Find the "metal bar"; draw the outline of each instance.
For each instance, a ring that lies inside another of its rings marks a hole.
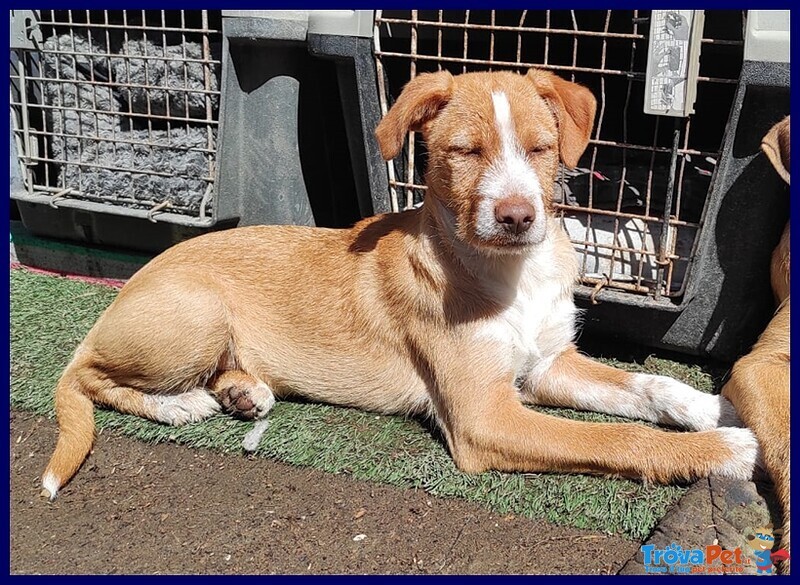
[[[90,51],[64,50],[64,51],[41,48],[38,52],[42,54],[77,56],[82,56],[94,58],[119,58],[121,57],[134,58],[138,60],[160,61],[165,59],[165,57],[141,55],[124,55],[109,53],[101,53]],[[182,59],[167,58],[171,61],[184,61],[188,63],[208,63],[214,65],[221,65],[221,61],[209,58],[208,60],[199,58],[186,57]]]
[[[21,113],[24,147],[18,154],[24,164],[26,181],[30,192],[32,192],[33,172],[31,168],[30,147],[30,127],[27,98],[28,87],[25,78],[25,63],[26,53],[19,51],[20,58],[18,62],[20,82],[19,81],[20,99],[22,107]]]
[[[677,194],[675,208],[675,216],[680,217],[682,197],[684,173],[686,164],[686,157],[679,152],[678,154],[680,158],[680,168],[677,183]],[[685,124],[683,145],[685,149],[688,144],[691,126],[691,117],[683,119]]]
[[[29,133],[39,136],[54,136],[66,138],[82,138],[100,142],[104,142],[124,144],[139,146],[149,146],[149,143],[142,141],[122,139],[123,138],[107,138],[96,135],[87,134],[83,135],[31,129]],[[159,144],[157,145],[172,150],[176,150],[187,152],[214,153],[215,149],[209,149],[197,147],[191,147],[175,146],[168,144]],[[22,132],[22,130],[15,127],[12,131],[16,133]]]
[[[187,91],[181,88],[177,88],[162,85],[144,84],[133,82],[129,83],[109,81],[87,80],[80,80],[79,83],[83,85],[97,86],[120,89],[131,88],[136,89],[174,91]],[[74,84],[76,80],[62,79],[57,80],[41,76],[29,76],[27,81],[39,81],[53,83]],[[214,95],[220,95],[220,90],[192,89],[191,93]],[[170,60],[166,59],[165,64]],[[208,65],[208,63],[198,62]],[[13,74],[10,78],[14,79]]]
[[[638,219],[647,222],[655,222],[659,223],[663,222],[663,217],[652,216],[647,214],[638,214],[623,212],[612,211],[598,208],[590,208],[578,206],[573,206],[554,203],[555,208],[575,213],[578,212],[587,214],[602,215],[613,217],[617,217],[629,219]],[[677,226],[686,226],[697,227],[699,224],[673,218],[669,218],[670,225]]]
[[[613,282],[613,287],[632,292],[646,294],[651,293],[650,288],[644,286],[616,281]],[[582,281],[584,284],[609,286],[611,283],[607,280],[590,277],[582,277]]]
[[[81,104],[80,89],[78,74],[78,70],[77,57],[73,55],[74,78],[75,108],[79,135],[83,135],[83,120]],[[72,50],[75,51],[75,43],[72,10],[68,10],[69,33]],[[83,147],[82,140],[76,140],[75,143],[77,147],[77,162],[80,163],[83,159]],[[83,182],[83,167],[77,164],[78,182],[78,191],[82,190]],[[65,147],[65,155],[66,153],[66,145]]]
[[[208,120],[201,118],[187,118],[172,116],[170,117],[152,113],[149,117],[153,119],[169,120],[176,121],[210,124],[215,126],[219,124],[218,120]],[[58,110],[65,110],[70,111],[75,109],[63,105],[57,106],[42,104],[36,104],[29,107],[32,109]],[[137,113],[129,110],[123,113],[125,117],[136,118],[148,118],[148,114]],[[98,113],[113,115],[119,115],[119,112],[107,110],[97,110]],[[82,108],[81,111],[91,113],[96,111],[89,108]],[[11,105],[20,105],[12,101]]]
[[[655,139],[651,146],[631,144],[604,140],[590,139],[589,144],[593,144],[601,146],[606,146],[624,149],[636,150],[657,153],[663,153],[667,154],[672,152],[671,148],[655,146]],[[717,156],[719,152],[699,151],[687,148],[678,150],[678,155],[703,156]]]
[[[97,111],[97,93],[96,88],[92,86],[90,92],[92,108]],[[89,46],[93,46],[93,42],[91,29],[87,29],[87,37]],[[94,81],[95,75],[94,66],[89,66],[89,76],[91,81]],[[95,132],[99,125],[99,116],[95,111],[94,116]],[[99,158],[99,142],[94,142],[95,150],[95,159]],[[85,10],[85,15],[88,21],[90,17],[89,10]]]
[[[587,246],[592,248],[606,250],[657,257],[658,256],[658,252],[644,248],[635,248],[618,244],[609,244],[592,240],[571,239],[571,243]],[[676,260],[686,260],[689,258],[683,258],[674,254],[672,254],[667,257]]]
[[[437,57],[441,58],[442,54],[442,32],[441,27],[437,32]],[[441,24],[443,21],[443,10],[438,10],[438,22]],[[437,62],[437,70],[440,71],[442,70],[441,62]]]
[[[126,86],[128,97],[127,103],[128,105],[128,119],[129,131],[132,133],[134,129],[133,124],[134,116],[132,108],[132,95],[130,86]],[[123,24],[127,26],[123,29],[124,45],[122,45],[129,48],[129,38],[128,34],[131,29],[128,28],[127,16],[128,12],[127,10],[123,10]],[[130,59],[124,59],[125,69],[125,79],[129,82],[131,78],[130,63]]]
[[[166,33],[162,31],[161,35],[162,45],[162,51],[165,58],[163,62],[164,67],[163,72],[164,79],[168,82],[169,76],[169,69],[167,55]],[[169,90],[165,90],[165,112],[168,117],[171,116],[171,107],[170,109],[171,93]],[[168,140],[171,140],[172,134],[172,128],[171,121],[168,119],[166,128]],[[162,27],[166,25],[166,15],[164,10],[160,11]],[[184,42],[181,47],[185,46]],[[187,87],[186,83],[183,87]]]
[[[623,112],[623,139],[627,142],[628,130],[628,122],[630,98],[632,86],[630,79],[627,86],[626,100]],[[638,266],[636,277],[638,286],[642,284],[642,276],[644,268],[644,256],[640,256]],[[633,68],[635,62],[636,44],[636,40],[631,40],[630,68]],[[632,22],[633,33],[637,34],[639,23],[638,16],[640,11],[634,10]],[[646,241],[648,230],[648,225],[646,222],[642,234],[642,242]],[[623,165],[626,168],[627,149],[622,149]],[[624,182],[621,186],[623,189]],[[652,162],[652,154],[651,156],[651,164]]]
[[[53,158],[47,158],[39,156],[34,156],[30,160],[66,164],[76,166],[96,168],[107,170],[128,172],[137,174],[154,176],[168,178],[178,176],[185,176],[189,178],[198,178],[209,183],[215,180],[211,177],[198,177],[191,175],[185,175],[127,167],[116,166],[112,165],[106,165],[81,161],[72,161]]]
[[[85,195],[73,193],[72,196],[86,197],[85,199],[71,198],[63,198],[58,200],[58,207],[78,209],[96,212],[104,214],[119,215],[137,218],[148,219],[151,214],[150,209],[141,209],[116,205],[109,205],[107,200],[97,199],[91,199]],[[199,220],[192,215],[190,210],[185,210],[179,207],[172,206],[169,213],[161,213],[153,218],[180,225],[203,227],[208,227],[213,224],[210,219],[203,221]],[[22,193],[12,194],[12,198],[19,200],[42,204],[49,204],[53,196],[46,193],[57,193],[59,189],[42,187],[38,190],[46,192],[33,194]],[[128,203],[151,207],[161,202],[142,201],[132,200]]]
[[[678,181],[678,199],[676,205],[675,217],[681,217],[680,211],[682,190],[684,175],[686,160],[686,156],[680,156],[681,164]],[[691,124],[691,118],[687,118],[684,137],[684,146],[688,146]],[[677,291],[673,291],[675,296],[682,296],[685,290],[687,283],[687,279],[683,278]],[[667,291],[670,291],[672,280],[672,264],[669,268]],[[691,256],[688,261],[689,267],[692,262],[694,254],[694,244]],[[677,230],[675,236],[677,241],[678,234]],[[687,270],[688,273],[688,265]]]
[[[572,35],[573,43],[572,66],[574,69],[577,64],[577,59],[578,37],[581,35],[575,34]],[[579,32],[576,15],[574,10],[570,10],[570,14],[573,26],[573,33]],[[571,79],[573,82],[575,81],[574,70],[571,75]],[[600,81],[604,81],[603,77]]]
[[[609,33],[606,35],[598,31],[576,31],[568,29],[556,29],[536,27],[513,26],[499,25],[487,25],[465,22],[465,23],[418,20],[419,26],[457,29],[484,30],[493,32],[548,33],[567,35],[590,36],[598,37],[603,36],[610,38],[618,38],[623,39],[634,38],[632,35],[619,33]],[[375,19],[377,23],[400,24],[409,24],[408,20],[396,18],[383,18],[379,20]],[[640,35],[636,38],[645,38],[644,35]]]
[[[468,61],[468,34],[470,29],[469,24],[470,11],[466,9],[465,14],[465,24],[463,36],[463,63],[462,72],[466,73],[467,69],[466,64]],[[492,63],[487,63],[490,65]]]
[[[184,86],[185,88],[189,86],[188,69],[188,65],[186,59],[186,47],[187,43],[186,38],[186,34],[182,30],[181,35],[181,48],[183,60],[182,66]],[[189,106],[189,102],[187,94],[184,94],[184,113],[186,117],[190,117]],[[181,20],[181,24],[185,29],[185,10],[180,10]],[[189,128],[187,124],[184,130],[185,135],[189,136]]]
[[[490,61],[494,61],[495,34],[495,30],[491,30],[490,35],[489,58]],[[490,13],[490,16],[492,27],[495,23],[495,12],[493,9]],[[489,71],[492,71],[492,68],[490,66]]]
[[[605,77],[601,77],[601,94],[599,114],[595,130],[595,139],[599,139],[601,132],[604,119],[606,105],[605,84]],[[594,176],[598,151],[597,145],[593,145],[591,158],[589,178],[588,207],[593,208],[594,186]],[[581,276],[586,273],[586,267],[588,260],[588,248],[584,246],[582,257],[583,261],[580,272]],[[591,229],[592,219],[592,215],[588,213],[584,239],[588,239]],[[577,54],[577,37],[573,37],[573,68],[576,64]],[[570,11],[573,27],[576,31],[578,29],[575,11]],[[604,59],[601,65],[605,64]],[[572,78],[574,82],[574,73]]]
[[[627,170],[626,158],[627,150],[622,150],[623,160],[619,187],[616,204],[616,213],[621,212],[622,199],[626,182]],[[628,109],[632,80],[628,79],[627,88],[626,101],[623,110],[623,141],[627,143],[627,109]],[[612,242],[619,243],[620,218],[617,214],[614,219],[613,238]],[[617,250],[612,250],[609,266],[609,279],[613,281],[614,268]],[[607,53],[607,39],[603,39],[601,58],[601,68],[605,68]],[[607,32],[610,25],[611,11],[607,9],[604,27],[604,32]],[[605,88],[605,78],[602,78],[601,83],[602,87]],[[631,58],[630,63],[631,69],[633,66],[633,58]]]
[[[22,137],[23,131],[20,127],[20,122],[18,114],[12,110],[11,121],[11,128],[13,140],[15,141],[16,153],[16,162],[19,168],[20,176],[24,182],[27,177],[26,165],[24,163],[24,156],[28,146],[23,148]],[[23,67],[21,60],[24,52],[12,49],[10,54],[16,57],[16,68]],[[20,88],[12,83],[10,85],[10,98],[14,95],[15,86],[18,94],[20,94]],[[15,62],[13,58],[9,61],[12,72],[15,67]]]
[[[402,53],[383,51],[374,51],[376,56],[430,61],[437,60],[444,62],[464,64],[464,71],[467,64],[479,65],[512,66],[519,68],[534,68],[579,73],[602,73],[610,75],[619,75],[632,77],[637,80],[645,80],[645,72],[626,71],[609,69],[603,70],[594,68],[541,64],[543,63],[499,61],[492,62],[483,59],[451,57],[418,54],[413,56]],[[739,83],[737,79],[697,76],[698,82],[704,82],[728,84],[734,84]]]
[[[385,116],[388,110],[388,100],[385,81],[386,75],[383,66],[382,60],[378,54],[381,48],[380,37],[380,28],[377,22],[383,12],[379,10],[375,12],[376,23],[374,27],[373,42],[376,59],[375,59],[378,84],[378,94],[382,117]],[[393,161],[387,161],[387,173],[389,181],[390,203],[392,212],[399,212],[399,200],[397,191],[395,187],[395,171]]]
[[[112,136],[112,150],[114,158],[116,159],[118,155],[117,148],[118,141],[117,132],[117,124],[111,124]],[[106,52],[110,55],[111,53],[111,43],[109,29],[104,29],[106,46],[105,47]],[[111,57],[106,57],[105,61],[107,70],[110,72],[112,69],[112,64]],[[108,24],[109,20],[108,10],[103,10],[104,23]],[[112,88],[107,88],[109,103],[113,100]],[[116,198],[119,195],[115,193],[112,196]],[[99,152],[99,142],[96,142],[97,146]],[[95,112],[96,119],[100,118]],[[96,102],[94,106],[96,109]],[[93,77],[92,81],[95,81]]]
[[[546,24],[545,25],[546,29],[545,36],[544,61],[545,65],[550,64],[548,59],[549,55],[550,29],[550,25],[551,11],[547,10],[545,13]],[[517,59],[518,63],[521,59],[518,55]]]
[[[411,188],[419,190],[423,190],[423,191],[428,189],[428,187],[424,185],[420,185],[413,183],[409,183],[401,181],[393,180],[392,184],[399,187]]]
[[[657,276],[657,286],[655,290],[655,298],[658,299],[662,293],[662,285],[665,285],[664,280],[664,267],[671,262],[668,258],[667,247],[669,243],[670,235],[670,226],[672,202],[675,185],[678,150],[680,138],[680,118],[676,118],[674,123],[673,138],[673,153],[670,163],[670,173],[668,178],[668,182],[664,207],[664,214],[659,249]],[[668,288],[665,288],[664,292],[668,292]]]
[[[147,114],[147,119],[146,117],[148,137],[151,143],[150,148],[151,156],[153,152],[152,141],[153,125],[152,127],[151,93],[151,92],[145,92],[145,98]],[[147,56],[149,42],[147,35],[148,31],[146,28],[143,33],[142,46],[143,56]],[[144,69],[145,85],[150,85],[149,80],[150,78],[148,65],[150,60],[144,59]],[[146,23],[146,11],[141,9],[142,22]],[[164,92],[168,94],[170,92]]]
[[[522,36],[521,32],[518,32],[517,37],[517,42],[516,61],[518,62],[521,60]],[[524,22],[526,16],[528,11],[523,9],[520,19],[520,28]],[[545,63],[547,59],[547,48],[545,48]]]
[[[410,44],[411,54],[414,58],[410,61],[410,79],[414,79],[416,75],[417,38],[416,19],[417,21],[418,11],[411,10],[412,23]],[[406,169],[406,178],[407,182],[412,183],[414,179],[415,155],[415,134],[413,131],[408,133],[408,155]],[[406,195],[405,208],[408,209],[413,207],[413,190],[407,189],[405,195]]]
[[[654,150],[651,154],[649,163],[645,201],[645,215],[649,217],[651,208],[652,198],[652,193],[653,173],[655,158],[655,154]],[[653,134],[653,145],[657,140],[660,117],[656,117],[655,128]],[[641,279],[643,268],[643,264],[640,263],[638,275]],[[644,236],[647,235],[648,224],[645,224],[645,231]]]
[[[209,34],[218,34],[223,31],[216,29],[203,28],[161,27],[149,25],[136,25],[124,22],[123,24],[78,23],[71,25],[77,28],[93,28],[114,30],[115,29],[131,31],[180,32],[185,32]],[[68,23],[56,21],[39,20],[39,25],[64,26]]]
[[[215,138],[213,132],[212,127],[209,123],[213,118],[213,114],[210,93],[205,93],[206,122],[207,124],[206,129],[207,149],[215,149]],[[202,38],[202,43],[203,55],[206,61],[204,65],[204,88],[208,91],[211,87],[211,71],[207,61],[210,56],[210,45],[208,35],[204,34]],[[200,215],[201,219],[205,219],[207,212],[206,207],[210,198],[210,191],[207,190],[201,201]],[[215,176],[215,157],[207,155],[208,172],[209,176]],[[201,14],[203,28],[208,28],[208,10],[203,10]],[[188,104],[188,94],[185,100]]]
[[[576,31],[569,29],[555,29],[548,26],[544,28],[538,27],[511,26],[499,25],[487,25],[463,23],[420,20],[417,22],[421,26],[460,29],[467,28],[475,30],[487,30],[497,32],[501,31],[555,34],[574,36],[574,35],[590,37],[603,37],[611,39],[628,39],[639,40],[646,39],[646,35],[633,33],[618,33],[594,31]],[[743,41],[707,38],[703,38],[700,43],[722,45],[743,46]],[[409,24],[408,20],[397,18],[376,18],[375,22],[379,24],[383,23],[392,24]]]

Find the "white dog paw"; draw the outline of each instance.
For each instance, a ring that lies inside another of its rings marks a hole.
[[[145,399],[150,405],[154,415],[154,419],[169,425],[178,426],[203,420],[220,411],[220,405],[206,390],[198,388],[181,394],[164,396],[154,395],[147,395]]]
[[[730,454],[710,473],[714,475],[743,480],[751,480],[757,467],[762,465],[760,448],[756,436],[747,428],[720,428],[715,431],[730,450]]]
[[[668,424],[695,431],[711,430],[720,427],[743,426],[730,401],[721,396],[704,393],[672,378],[656,375],[639,374],[636,378],[636,384],[647,389],[646,392],[652,412],[652,420],[662,424]]]

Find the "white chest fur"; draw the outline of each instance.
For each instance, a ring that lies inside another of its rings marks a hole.
[[[517,379],[540,375],[547,371],[557,355],[564,351],[574,337],[576,309],[572,295],[572,272],[569,267],[559,267],[553,255],[549,253],[549,242],[545,242],[531,258],[527,259],[514,288],[513,299],[498,315],[484,321],[478,329],[478,338],[492,340],[505,365],[513,370]]]

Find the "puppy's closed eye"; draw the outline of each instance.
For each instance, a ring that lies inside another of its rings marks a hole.
[[[482,148],[480,146],[456,145],[451,145],[448,150],[452,154],[467,157],[472,157],[476,158],[482,156],[483,152]]]
[[[527,148],[527,153],[530,155],[537,155],[545,153],[550,151],[553,149],[553,145],[545,144],[537,144],[537,145]]]

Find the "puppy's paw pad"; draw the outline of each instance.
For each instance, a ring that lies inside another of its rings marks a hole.
[[[275,403],[274,395],[268,386],[262,382],[251,386],[233,385],[222,389],[219,393],[219,399],[225,412],[237,418],[245,420],[252,420],[265,417]]]

